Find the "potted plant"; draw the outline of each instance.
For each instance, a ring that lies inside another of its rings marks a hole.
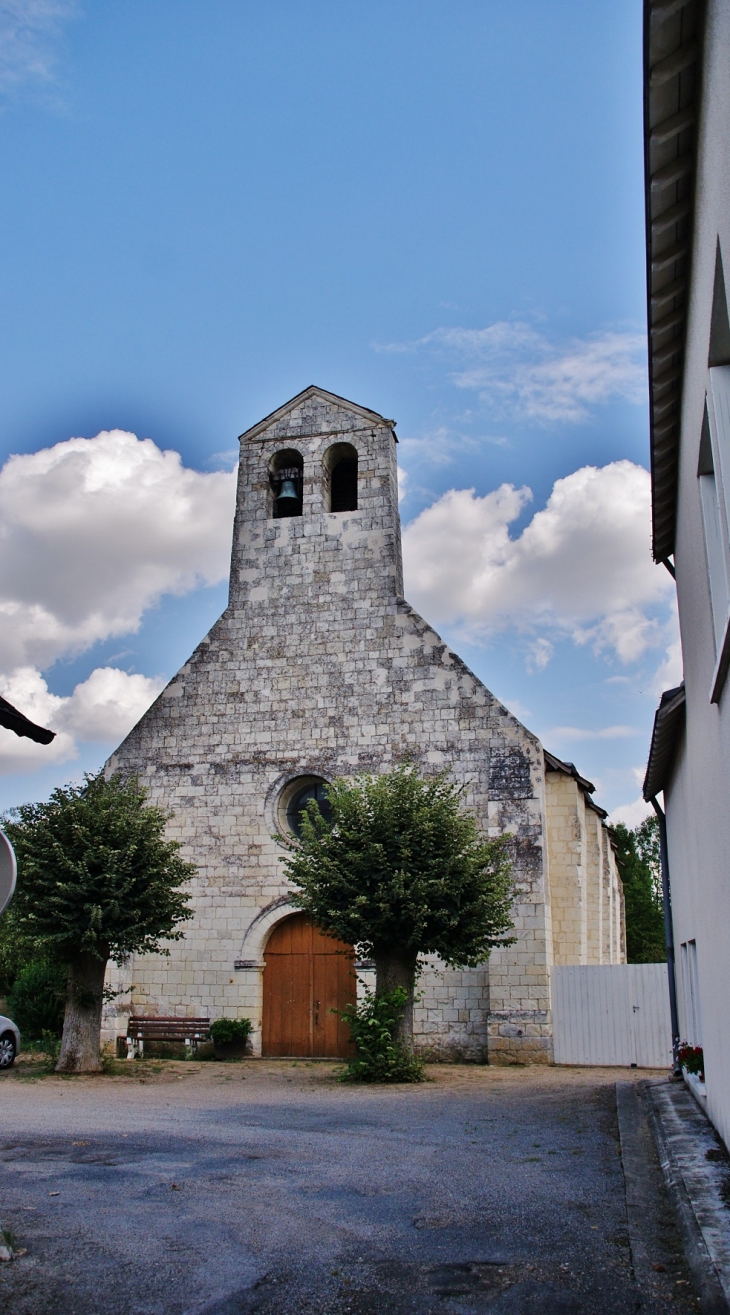
[[[703,1049],[699,1046],[693,1047],[685,1041],[680,1044],[677,1051],[677,1058],[680,1065],[688,1074],[696,1076],[700,1082],[704,1082],[704,1062]]]
[[[214,1044],[215,1059],[231,1059],[240,1058],[245,1055],[248,1040],[253,1025],[249,1019],[236,1019],[222,1018],[214,1021],[210,1028],[210,1034]]]

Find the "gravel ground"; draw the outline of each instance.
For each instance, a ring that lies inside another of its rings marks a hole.
[[[362,1088],[337,1085],[333,1064],[283,1061],[119,1063],[113,1076],[67,1079],[42,1074],[38,1061],[27,1060],[0,1078],[0,1227],[11,1230],[28,1254],[0,1267],[0,1308],[8,1315],[259,1315],[318,1312],[328,1315],[479,1315],[578,1315],[699,1310],[652,1150],[643,1166],[656,1208],[647,1212],[645,1242],[651,1258],[652,1290],[639,1290],[633,1273],[616,1111],[616,1081],[638,1078],[625,1070],[462,1067],[433,1066],[423,1086]]]

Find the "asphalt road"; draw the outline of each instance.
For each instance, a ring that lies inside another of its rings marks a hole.
[[[0,1227],[11,1230],[28,1254],[0,1267],[0,1308],[8,1315],[262,1315],[313,1312],[343,1315],[523,1315],[572,1315],[699,1310],[652,1152],[641,1167],[648,1189],[644,1240],[653,1279],[641,1289],[634,1274],[616,1112],[616,1081],[638,1075],[616,1070],[433,1067],[424,1086],[362,1089],[337,1085],[331,1064],[244,1061],[238,1064],[118,1064],[122,1075],[91,1079],[43,1077],[28,1062],[0,1078]]]

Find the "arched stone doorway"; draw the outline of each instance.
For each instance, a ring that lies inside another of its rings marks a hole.
[[[353,948],[322,933],[306,914],[300,913],[284,919],[274,927],[264,952],[262,1054],[270,1056],[344,1057],[354,1053],[347,1024],[335,1010],[341,1010],[355,999],[356,985]]]

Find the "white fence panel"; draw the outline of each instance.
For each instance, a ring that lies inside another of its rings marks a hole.
[[[594,966],[555,966],[551,968],[554,1056],[555,1064],[655,1067],[669,1067],[672,1061],[672,1045],[668,995],[667,968],[665,964],[626,964]]]

